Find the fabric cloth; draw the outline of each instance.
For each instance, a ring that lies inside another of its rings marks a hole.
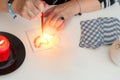
[[[117,0],[99,0],[99,1],[101,4],[102,9],[110,6],[114,4]]]
[[[82,21],[80,22],[81,28],[81,35],[80,42],[79,46],[81,47],[92,48],[96,48],[104,44],[112,44],[114,40],[115,41],[120,35],[120,22],[117,18],[111,17],[98,17],[100,18],[90,20]]]

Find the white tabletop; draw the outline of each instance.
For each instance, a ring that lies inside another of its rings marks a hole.
[[[28,21],[20,17],[16,18],[15,20],[8,14],[6,14],[0,13],[0,31],[3,31],[11,33],[15,35],[24,43],[26,50],[26,57],[24,62],[21,67],[12,73],[8,74],[9,75],[0,76],[0,80],[119,80],[120,78],[120,67],[117,66],[112,63],[109,57],[109,54],[110,46],[102,46],[96,49],[91,49],[81,48],[79,47],[80,35],[81,32],[80,27],[80,21],[84,20],[91,19],[99,17],[107,17],[105,16],[112,17],[116,17],[120,19],[120,7],[118,4],[118,3],[108,8],[107,9],[90,13],[86,13],[81,16],[76,16],[65,26],[67,27],[63,30],[59,32],[61,36],[60,37],[60,41],[59,45],[54,48],[37,52],[38,53],[34,52],[33,51],[29,42],[26,32],[32,29],[37,29],[40,24],[40,20],[32,21]]]

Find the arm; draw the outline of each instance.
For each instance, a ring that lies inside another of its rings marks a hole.
[[[75,1],[79,4],[76,5],[79,5],[79,10],[81,13],[90,12],[98,10],[102,9],[101,8],[100,2],[97,0],[72,0],[70,1]]]
[[[0,0],[0,12],[8,12],[7,5],[7,0]]]
[[[42,12],[45,6],[46,5],[47,5],[44,1],[38,0],[13,0],[15,1],[11,0],[10,0],[12,3],[11,8],[13,12],[21,16],[22,17],[23,17],[30,20],[33,19],[37,18],[41,16],[41,12]],[[8,12],[8,4],[7,0],[0,0],[0,12]]]
[[[81,13],[94,11],[98,10],[102,9],[101,8],[100,4],[98,0],[80,0],[81,8]]]
[[[13,12],[14,12],[20,15],[20,16],[29,20],[36,19],[40,17],[41,16],[41,12],[43,11],[46,6],[47,8],[47,4],[42,0],[14,0],[12,4],[12,6]]]
[[[67,22],[75,15],[79,13],[91,12],[94,11],[99,10],[101,9],[100,2],[97,0],[73,0],[66,2],[62,4],[60,4],[47,10],[45,13],[46,18],[47,16],[46,25],[48,25],[55,28],[55,29],[60,30],[64,27]],[[61,20],[61,17],[64,17],[64,20]]]
[[[75,15],[79,13],[84,13],[96,11],[101,9],[104,8],[108,7],[115,3],[115,0],[69,0],[69,1],[58,5],[49,9],[45,12],[45,16],[47,17],[46,24],[47,25],[51,26],[56,29],[59,30],[61,30],[70,19]]]
[[[81,13],[88,12],[90,12],[102,9],[110,6],[114,4],[115,2],[115,0],[70,0],[73,1],[78,1],[79,3],[79,5],[81,9]]]

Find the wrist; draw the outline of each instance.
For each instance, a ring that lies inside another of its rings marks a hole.
[[[14,0],[9,0],[11,4],[12,4]]]
[[[11,4],[11,8],[14,13],[15,11],[15,9],[13,5],[14,0],[9,0]]]
[[[14,13],[17,13],[16,3],[15,0],[14,0],[11,5],[11,8]]]
[[[76,14],[81,15],[82,11],[81,10],[81,5],[80,0],[73,0],[78,4],[76,4],[78,8],[78,13]]]
[[[77,15],[80,14],[81,16],[81,8],[80,3],[77,2],[80,0],[71,0],[71,1],[74,5],[75,10],[74,8],[75,12],[74,10],[75,13],[73,14]]]
[[[13,0],[8,0],[8,13],[15,19],[17,17],[13,10],[12,4]]]

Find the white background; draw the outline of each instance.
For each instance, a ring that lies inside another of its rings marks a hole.
[[[75,16],[62,31],[58,32],[61,36],[60,37],[60,44],[54,48],[48,50],[40,51],[36,53],[33,52],[26,34],[26,32],[33,29],[38,28],[40,24],[40,20],[32,21],[28,21],[20,17],[18,17],[14,20],[9,14],[0,13],[0,31],[5,31],[13,34],[21,39],[21,40],[24,44],[26,49],[26,58],[22,66],[14,72],[7,75],[1,76],[0,75],[0,80],[120,80],[120,67],[117,66],[112,63],[109,57],[109,54],[110,46],[102,46],[96,49],[91,49],[81,48],[79,47],[80,33],[81,33],[80,26],[80,21],[84,20],[91,19],[99,17],[116,17],[120,19],[120,6],[117,4],[114,5],[104,10],[94,12],[90,13],[86,13],[81,16]]]

